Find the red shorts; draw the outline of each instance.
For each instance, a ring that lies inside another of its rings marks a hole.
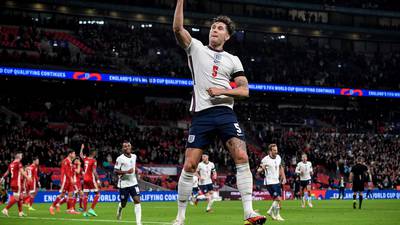
[[[95,180],[84,180],[84,190],[82,191],[87,192],[98,192],[99,188],[98,187],[97,181],[96,183]]]
[[[69,180],[65,179],[61,181],[61,185],[60,190],[61,193],[66,192],[72,192],[70,193],[74,192],[74,187]]]
[[[82,185],[80,181],[78,182],[76,182],[74,186],[73,184],[73,186],[75,192],[79,192],[82,191]]]
[[[21,185],[11,185],[11,189],[14,195],[18,195],[22,193],[23,191],[23,187],[22,189]]]
[[[38,182],[35,181],[31,181],[33,182],[29,182],[27,183],[27,187],[26,191],[29,193],[33,193],[37,192],[37,187],[36,183]]]

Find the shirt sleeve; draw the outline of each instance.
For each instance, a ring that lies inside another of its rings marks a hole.
[[[233,79],[239,76],[245,76],[244,73],[243,65],[242,64],[240,60],[237,56],[234,56],[233,59],[234,66],[232,71],[231,78]]]
[[[211,170],[212,172],[216,172],[215,164],[213,162]]]
[[[114,166],[114,169],[116,169],[120,170],[122,166],[121,162],[119,157],[118,157]]]
[[[202,42],[194,38],[193,39],[192,37],[191,42],[187,48],[185,50],[188,55],[192,55],[195,51],[201,47],[203,47],[203,46]]]
[[[296,173],[299,174],[301,173],[300,168],[300,167],[299,163],[298,163],[295,170]]]
[[[266,160],[266,158],[264,157],[261,162],[262,167],[263,166],[266,166],[267,165]]]

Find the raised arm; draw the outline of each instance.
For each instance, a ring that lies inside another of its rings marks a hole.
[[[85,144],[81,144],[80,153],[81,160],[82,158],[83,160],[85,156],[83,152],[85,146],[83,145]]]
[[[178,43],[182,48],[187,49],[189,46],[192,40],[192,38],[188,31],[183,27],[184,23],[183,10],[184,0],[177,0],[177,3],[175,11],[173,25],[173,29],[176,39]]]

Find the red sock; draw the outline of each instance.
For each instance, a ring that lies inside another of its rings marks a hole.
[[[87,210],[88,196],[86,195],[84,195],[83,200],[83,208],[86,213]]]
[[[73,208],[75,211],[75,208],[77,200],[74,196],[73,201]]]
[[[11,196],[8,204],[6,207],[7,210],[11,208],[16,202],[15,198],[13,197],[15,196]]]
[[[31,197],[30,200],[29,205],[32,207],[34,201],[34,197]]]
[[[20,199],[17,204],[18,204],[18,211],[21,212],[22,212],[23,200],[24,199]]]
[[[82,196],[84,195],[80,196],[79,201],[79,207],[82,208],[83,208],[83,200],[84,196]]]
[[[100,195],[99,193],[97,194],[96,194],[92,203],[91,208],[92,209],[94,209],[99,199]]]
[[[60,197],[57,197],[55,201],[53,202],[52,207],[55,207],[59,202],[60,204],[60,199],[61,201]]]
[[[25,197],[24,198],[23,203],[26,204],[28,204],[30,201],[30,195],[29,195]]]
[[[61,205],[65,203],[66,203],[68,198],[67,197],[63,197],[65,198],[61,199],[61,201],[59,201],[60,206]]]
[[[69,209],[69,210],[74,208],[74,198],[72,197],[70,198],[68,198],[67,203],[67,209]]]

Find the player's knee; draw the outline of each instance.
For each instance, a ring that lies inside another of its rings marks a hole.
[[[121,207],[124,208],[126,207],[127,203],[127,201],[123,200],[125,201],[121,201]]]
[[[184,169],[186,172],[193,173],[195,172],[197,167],[197,163],[194,160],[190,159],[188,160],[186,160],[184,165]]]
[[[234,160],[236,164],[241,164],[248,163],[248,156],[246,152],[244,151],[237,151],[239,152],[235,155]]]
[[[134,203],[135,204],[140,204],[140,199],[139,198],[135,198],[133,199]]]

